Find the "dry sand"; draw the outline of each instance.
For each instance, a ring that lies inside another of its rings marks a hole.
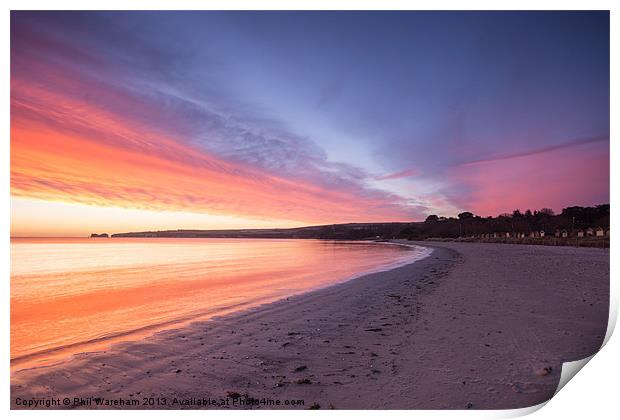
[[[561,363],[582,358],[597,352],[605,336],[609,303],[609,250],[494,244],[423,242],[422,246],[433,246],[433,255],[421,261],[387,272],[371,274],[351,281],[211,321],[196,323],[182,329],[163,332],[142,341],[119,344],[105,352],[79,355],[58,365],[15,372],[11,380],[12,408],[20,408],[15,399],[97,397],[119,400],[136,399],[141,404],[135,408],[202,408],[197,404],[179,405],[191,398],[228,399],[231,409],[235,398],[247,396],[259,399],[304,400],[304,405],[293,408],[487,409],[528,407],[551,398],[560,379]],[[96,408],[95,402],[82,408]]]

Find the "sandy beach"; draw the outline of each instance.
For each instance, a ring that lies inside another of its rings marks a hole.
[[[249,408],[391,409],[498,409],[527,407],[550,399],[558,385],[562,362],[581,359],[598,351],[606,332],[609,302],[609,250],[497,244],[423,242],[418,245],[434,248],[429,258],[390,271],[372,274],[330,287],[213,320],[195,323],[185,328],[162,332],[140,341],[117,344],[108,351],[78,355],[57,365],[19,371],[11,376],[11,408],[25,408],[31,399],[51,398],[60,400],[54,408],[248,408],[237,403],[245,398],[280,400],[281,405],[254,405]],[[109,399],[112,405],[98,405],[88,397]],[[227,399],[228,405],[204,404]],[[285,400],[303,403],[285,405]]]

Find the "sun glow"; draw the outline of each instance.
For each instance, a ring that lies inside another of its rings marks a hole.
[[[11,237],[27,237],[44,236],[48,237],[71,236],[87,236],[91,233],[116,233],[121,232],[178,229],[221,229],[289,227],[302,226],[303,222],[295,221],[243,218],[239,217],[177,211],[161,211],[87,205],[73,203],[11,198]]]

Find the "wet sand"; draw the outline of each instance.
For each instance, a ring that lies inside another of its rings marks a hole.
[[[497,244],[422,242],[435,250],[429,258],[386,272],[370,274],[351,281],[189,327],[163,332],[141,341],[118,344],[108,351],[79,355],[58,365],[15,372],[11,379],[11,408],[23,408],[16,399],[59,398],[59,408],[248,408],[238,403],[246,397],[272,400],[252,408],[391,409],[488,409],[529,407],[552,397],[559,381],[562,362],[584,358],[598,350],[605,336],[609,304],[609,250]],[[115,406],[98,406],[89,396],[117,401]],[[304,405],[285,405],[285,400],[304,400]],[[85,405],[75,406],[73,398],[84,398]],[[228,406],[212,404],[228,399]],[[63,398],[70,398],[69,406],[62,403]],[[138,405],[126,406],[132,398]],[[280,407],[270,404],[280,399]]]

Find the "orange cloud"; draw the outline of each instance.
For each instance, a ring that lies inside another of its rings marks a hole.
[[[402,220],[408,218],[405,209],[372,195],[360,195],[344,190],[330,189],[307,182],[293,181],[258,169],[224,161],[166,135],[97,107],[92,103],[19,80],[12,80],[11,160],[11,195],[15,197],[103,206],[113,206],[151,210],[200,212],[243,217],[294,220],[310,223],[325,223],[367,220]]]

